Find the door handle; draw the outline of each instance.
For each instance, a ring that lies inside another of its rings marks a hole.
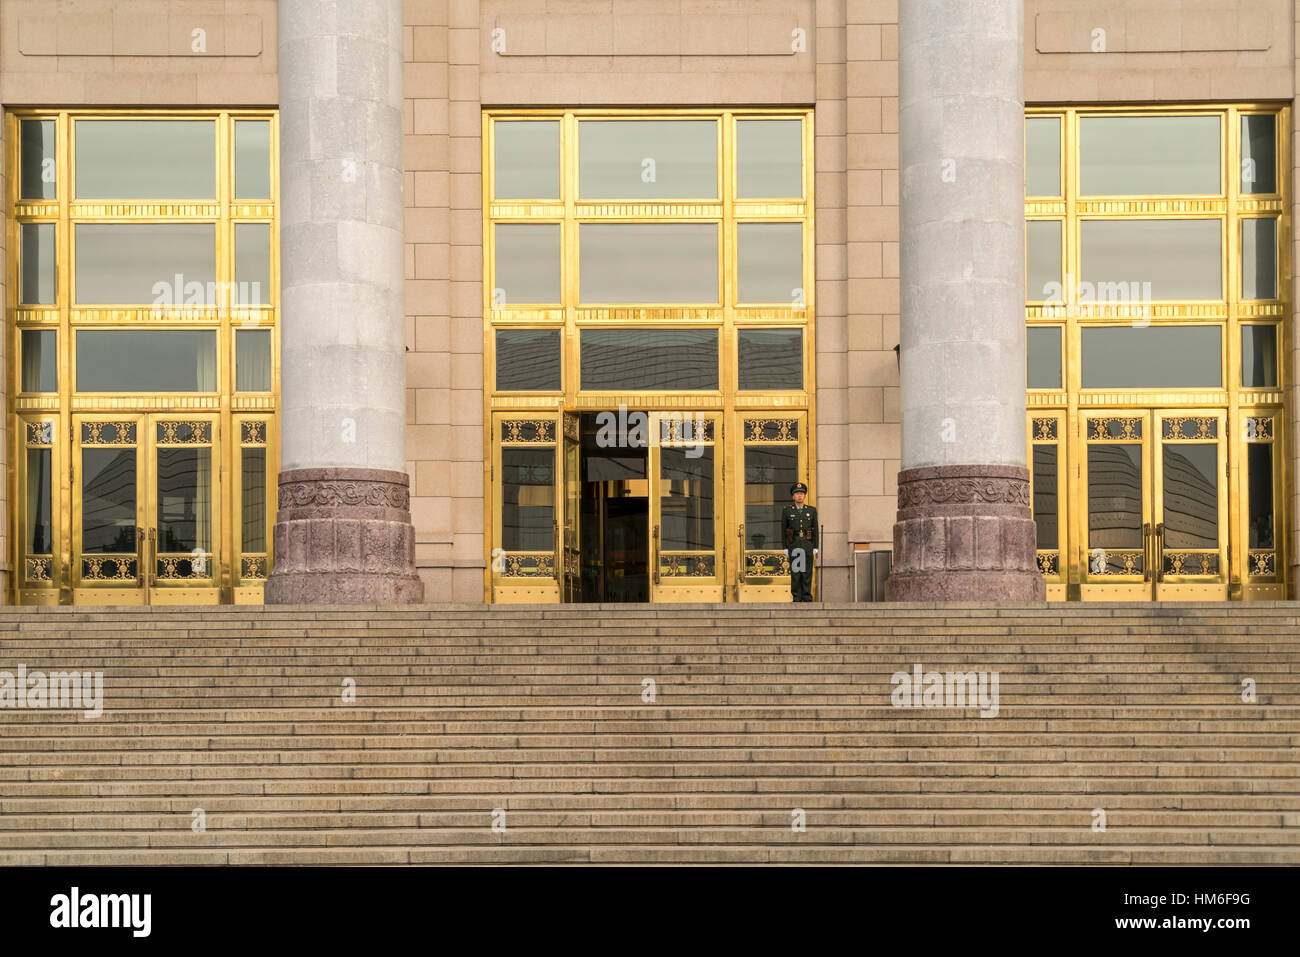
[[[1143,562],[1144,582],[1152,581],[1153,569],[1152,555],[1153,527],[1151,523],[1144,523],[1143,528]]]
[[[1154,540],[1155,550],[1155,581],[1162,582],[1164,574],[1163,567],[1163,558],[1165,527],[1165,523],[1158,523],[1155,528]]]
[[[146,529],[141,526],[136,526],[137,541],[136,546],[139,587],[144,588],[148,585],[147,572],[147,549],[145,545],[147,536]]]
[[[745,570],[746,570],[745,559],[745,526],[742,522],[738,527],[739,550],[738,555],[738,578],[740,583],[745,583],[746,579]]]
[[[659,555],[660,535],[659,525],[653,526],[652,537],[653,541],[652,558],[653,562],[652,579],[655,585],[660,584],[660,573],[659,569],[660,565]]]
[[[156,580],[157,543],[156,528],[150,527],[148,531],[148,539],[149,543],[148,582],[150,586],[154,585]]]

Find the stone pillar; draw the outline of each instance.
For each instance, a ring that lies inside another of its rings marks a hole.
[[[281,137],[282,455],[272,574],[266,588],[267,603],[388,603],[422,601],[424,588],[415,573],[408,476],[405,471],[404,271],[402,149],[403,0],[278,0]]]
[[[909,0],[900,4],[901,376],[902,451],[889,599],[907,601],[1042,600],[1046,587],[1037,568],[1026,459],[1026,363],[1023,135],[1023,0]]]

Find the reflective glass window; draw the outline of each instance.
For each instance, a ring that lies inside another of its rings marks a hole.
[[[96,120],[75,121],[75,186],[77,199],[216,199],[216,123],[212,120]]]
[[[713,120],[581,120],[579,124],[579,191],[581,199],[716,199],[718,195],[718,173],[717,122]]]
[[[737,197],[742,198],[797,198],[803,196],[803,173],[802,122],[797,119],[741,119],[736,122]]]
[[[581,389],[585,391],[674,390],[693,391],[718,389],[718,331],[713,329],[588,329],[580,332],[581,357],[580,362]]]
[[[182,223],[102,224],[80,223],[75,226],[75,275],[76,303],[80,305],[112,304],[168,306],[186,304],[216,304],[216,229],[212,223]]]
[[[493,123],[494,143],[493,190],[496,199],[560,199],[560,123],[552,120],[522,121],[498,120]]]
[[[580,302],[584,304],[657,303],[694,303],[713,304],[719,302],[719,263],[718,226],[712,223],[584,223],[579,224],[580,262]]]
[[[1218,116],[1084,116],[1079,121],[1080,195],[1220,195],[1223,189],[1220,172],[1220,120]]]

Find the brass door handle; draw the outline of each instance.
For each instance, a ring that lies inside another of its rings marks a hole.
[[[1164,574],[1163,565],[1163,558],[1165,527],[1164,523],[1158,523],[1155,528],[1155,532],[1153,541],[1155,546],[1155,581],[1162,582]]]
[[[146,528],[137,525],[137,558],[139,587],[144,588],[149,582],[147,575],[147,558],[148,550],[145,546],[147,537]]]
[[[1144,581],[1151,581],[1153,572],[1152,564],[1152,555],[1153,527],[1151,523],[1144,523],[1143,528],[1143,563]]]
[[[157,543],[156,528],[150,527],[148,531],[149,548],[148,581],[150,587],[156,583],[156,569]]]
[[[653,548],[652,552],[653,558],[652,580],[656,585],[660,583],[659,538],[660,537],[659,526],[655,525],[652,532],[653,542]]]
[[[738,578],[740,583],[745,583],[746,578],[745,573],[745,526],[742,522],[738,527],[739,550],[738,567]]]

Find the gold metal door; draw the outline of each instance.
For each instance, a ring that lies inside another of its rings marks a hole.
[[[582,601],[580,515],[582,480],[580,469],[581,456],[580,452],[579,415],[565,412],[562,417],[563,493],[559,523],[560,529],[557,558],[561,601],[567,603]]]
[[[737,416],[741,428],[734,444],[739,460],[737,478],[733,483],[738,521],[735,534],[738,547],[737,592],[740,601],[778,602],[790,601],[790,568],[781,535],[780,518],[782,508],[791,502],[789,487],[799,481],[809,481],[808,424],[807,412],[744,413]],[[820,600],[821,591],[820,568],[814,572],[814,598]],[[817,489],[812,486],[807,501],[816,506]]]
[[[1151,548],[1156,599],[1168,600],[1226,600],[1228,596],[1228,469],[1225,410],[1158,410],[1152,414],[1159,429],[1154,437],[1153,499],[1155,510]]]
[[[667,602],[719,602],[724,600],[725,545],[722,533],[722,440],[719,416],[715,413],[677,412],[650,413],[649,486],[651,537],[651,600]]]
[[[1081,413],[1083,453],[1080,464],[1082,551],[1079,557],[1081,597],[1086,600],[1219,600],[1228,598],[1228,492],[1224,410],[1108,410]]]
[[[220,541],[218,497],[217,422],[216,415],[79,415],[73,417],[72,510],[72,591],[74,603],[94,605],[199,604],[218,603],[223,569],[215,543]]]
[[[561,599],[559,574],[565,486],[559,479],[564,465],[560,413],[510,413],[493,414],[489,424],[493,435],[490,475],[492,545],[488,570],[492,601],[504,603],[555,603]]]

